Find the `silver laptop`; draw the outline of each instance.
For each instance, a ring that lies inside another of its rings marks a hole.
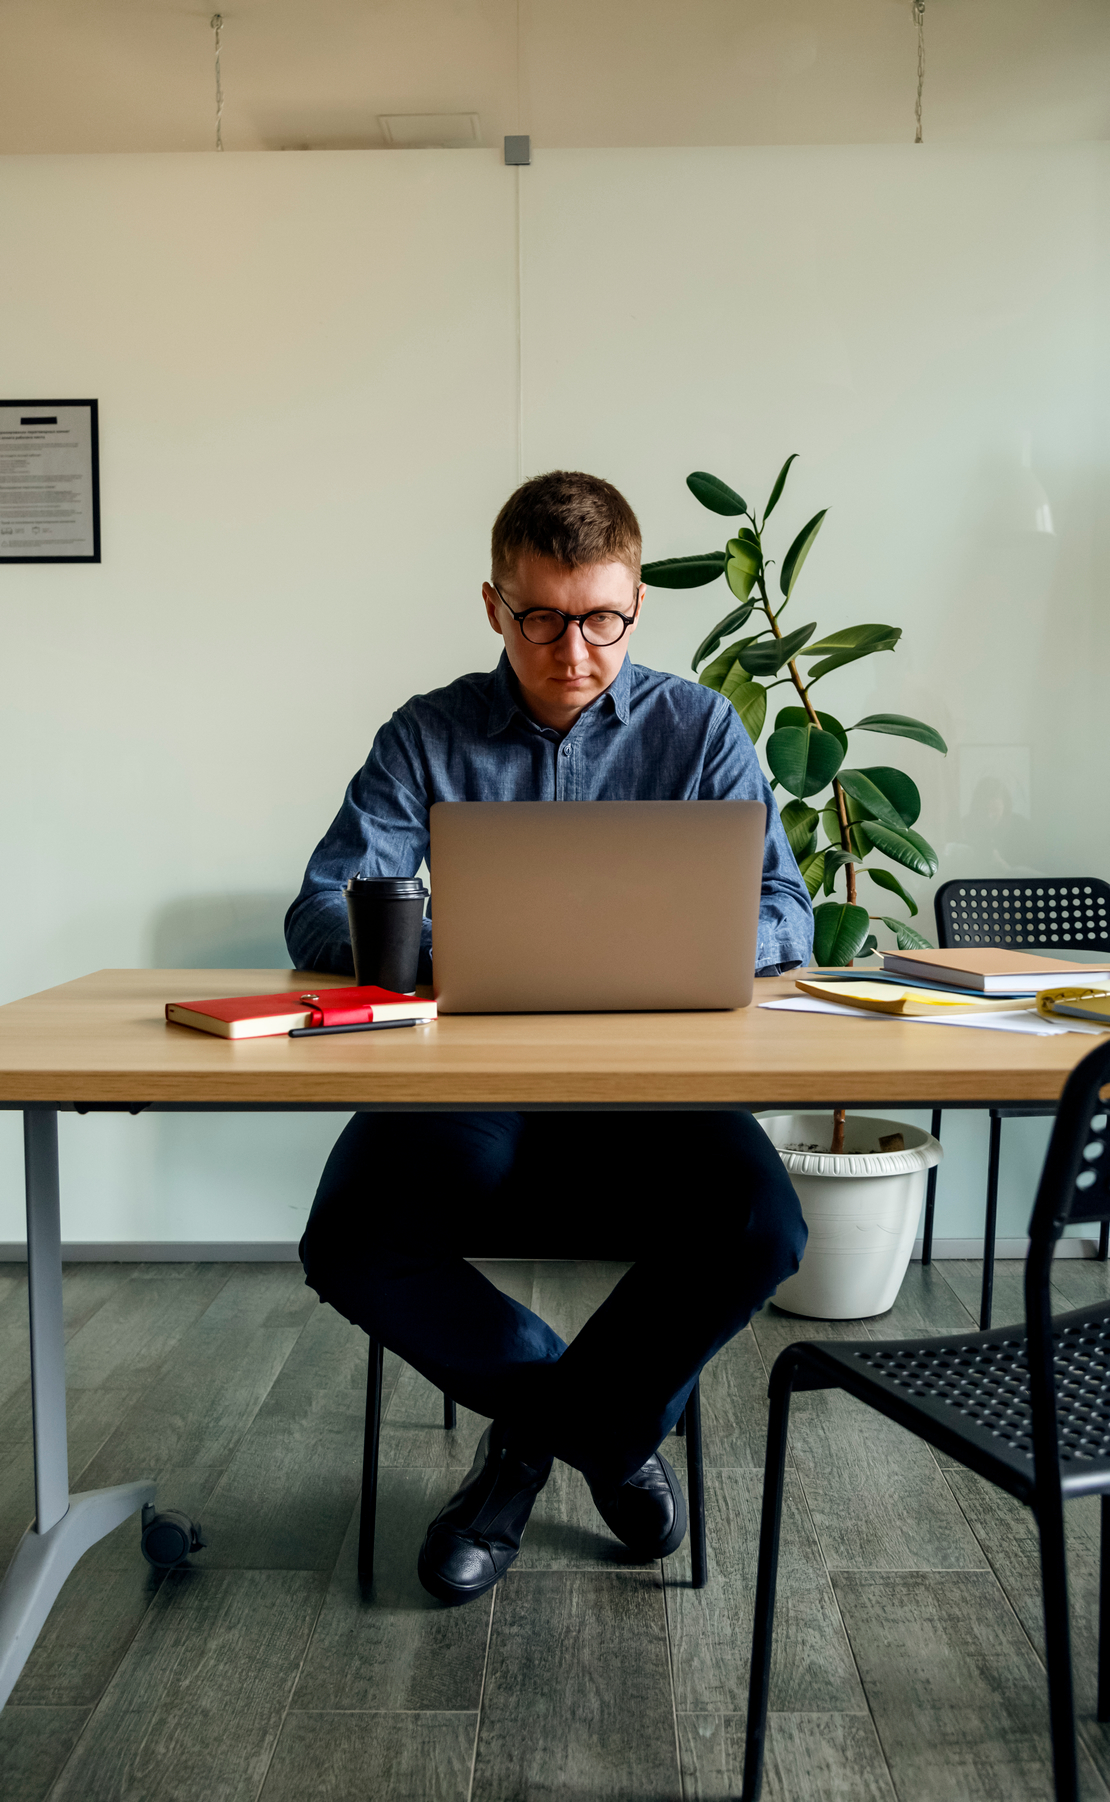
[[[767,810],[760,802],[707,801],[435,803],[430,810],[434,981],[439,1008],[446,1013],[502,1013],[734,1009],[751,1003]]]

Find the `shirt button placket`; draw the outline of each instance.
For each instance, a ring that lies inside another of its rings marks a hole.
[[[574,780],[575,768],[573,760],[573,747],[565,741],[560,747],[560,751],[562,760],[559,784],[560,798],[564,800],[570,800],[575,798],[574,793],[575,785]]]

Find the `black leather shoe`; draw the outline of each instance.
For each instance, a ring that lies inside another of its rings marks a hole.
[[[480,1438],[472,1467],[462,1485],[430,1524],[418,1560],[418,1576],[426,1590],[445,1604],[460,1604],[476,1598],[492,1588],[516,1558],[532,1506],[550,1474],[552,1458],[535,1463],[517,1454],[506,1440],[506,1430],[495,1422]]]
[[[616,1491],[602,1494],[591,1487],[594,1502],[607,1525],[637,1559],[647,1561],[665,1557],[677,1550],[687,1532],[687,1508],[674,1468],[657,1452]]]

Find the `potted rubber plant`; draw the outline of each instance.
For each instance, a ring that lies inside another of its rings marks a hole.
[[[845,966],[877,949],[872,922],[889,927],[900,949],[925,948],[930,942],[902,916],[870,913],[858,900],[860,878],[902,901],[912,919],[919,911],[897,870],[932,878],[938,867],[936,852],[916,828],[921,809],[920,793],[909,775],[893,765],[849,765],[849,734],[866,733],[913,740],[945,754],[947,746],[935,727],[897,712],[870,713],[846,728],[834,714],[816,705],[813,690],[834,672],[863,658],[895,650],[902,629],[879,623],[852,624],[818,636],[816,621],[785,630],[781,621],[827,514],[824,508],[799,529],[776,568],[765,550],[765,529],[783,494],[795,454],[786,459],[760,517],[730,485],[703,470],[687,476],[687,487],[702,505],[717,516],[738,522],[723,548],[650,562],[641,571],[645,584],[691,590],[724,579],[733,604],[698,644],[691,665],[702,683],[720,692],[733,706],[756,745],[771,717],[773,691],[785,688],[763,748],[786,833],[812,898],[825,897],[814,908],[814,959],[820,966]],[[838,1108],[830,1116],[780,1114],[761,1118],[802,1200],[811,1235],[799,1269],[777,1292],[775,1304],[790,1312],[824,1318],[860,1318],[891,1308],[910,1258],[928,1170],[942,1155],[938,1141],[919,1129],[889,1121],[847,1116]]]
[[[763,544],[768,520],[780,501],[796,452],[780,470],[760,519],[735,489],[706,471],[689,474],[686,484],[696,499],[714,515],[742,521],[723,548],[644,564],[641,578],[647,585],[688,590],[724,579],[733,600],[729,610],[702,639],[691,662],[700,682],[720,692],[733,706],[756,745],[771,717],[771,697],[776,688],[790,690],[776,710],[763,751],[774,789],[787,798],[779,803],[783,824],[812,898],[827,897],[815,906],[814,960],[821,967],[844,966],[876,949],[872,919],[890,927],[900,949],[923,948],[931,943],[904,918],[870,912],[858,901],[859,877],[899,899],[914,917],[918,905],[899,879],[897,868],[931,878],[939,867],[935,850],[915,828],[921,811],[920,793],[908,773],[890,765],[848,766],[849,734],[861,732],[914,740],[943,753],[948,749],[938,731],[921,721],[895,712],[872,713],[848,726],[815,703],[813,690],[837,670],[863,658],[896,649],[902,628],[880,624],[849,625],[818,637],[815,621],[785,631],[781,621],[828,511],[823,508],[799,530],[777,568],[777,585]]]

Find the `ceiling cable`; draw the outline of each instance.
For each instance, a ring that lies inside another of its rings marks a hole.
[[[216,109],[215,122],[215,147],[217,151],[223,152],[222,127],[223,98],[221,71],[221,49],[222,15],[218,12],[213,14],[210,23],[215,35],[215,49],[214,56]]]
[[[917,85],[915,109],[916,128],[915,143],[923,143],[922,122],[922,105],[925,71],[925,45],[924,30],[925,0],[912,0],[912,11],[917,29]]]

